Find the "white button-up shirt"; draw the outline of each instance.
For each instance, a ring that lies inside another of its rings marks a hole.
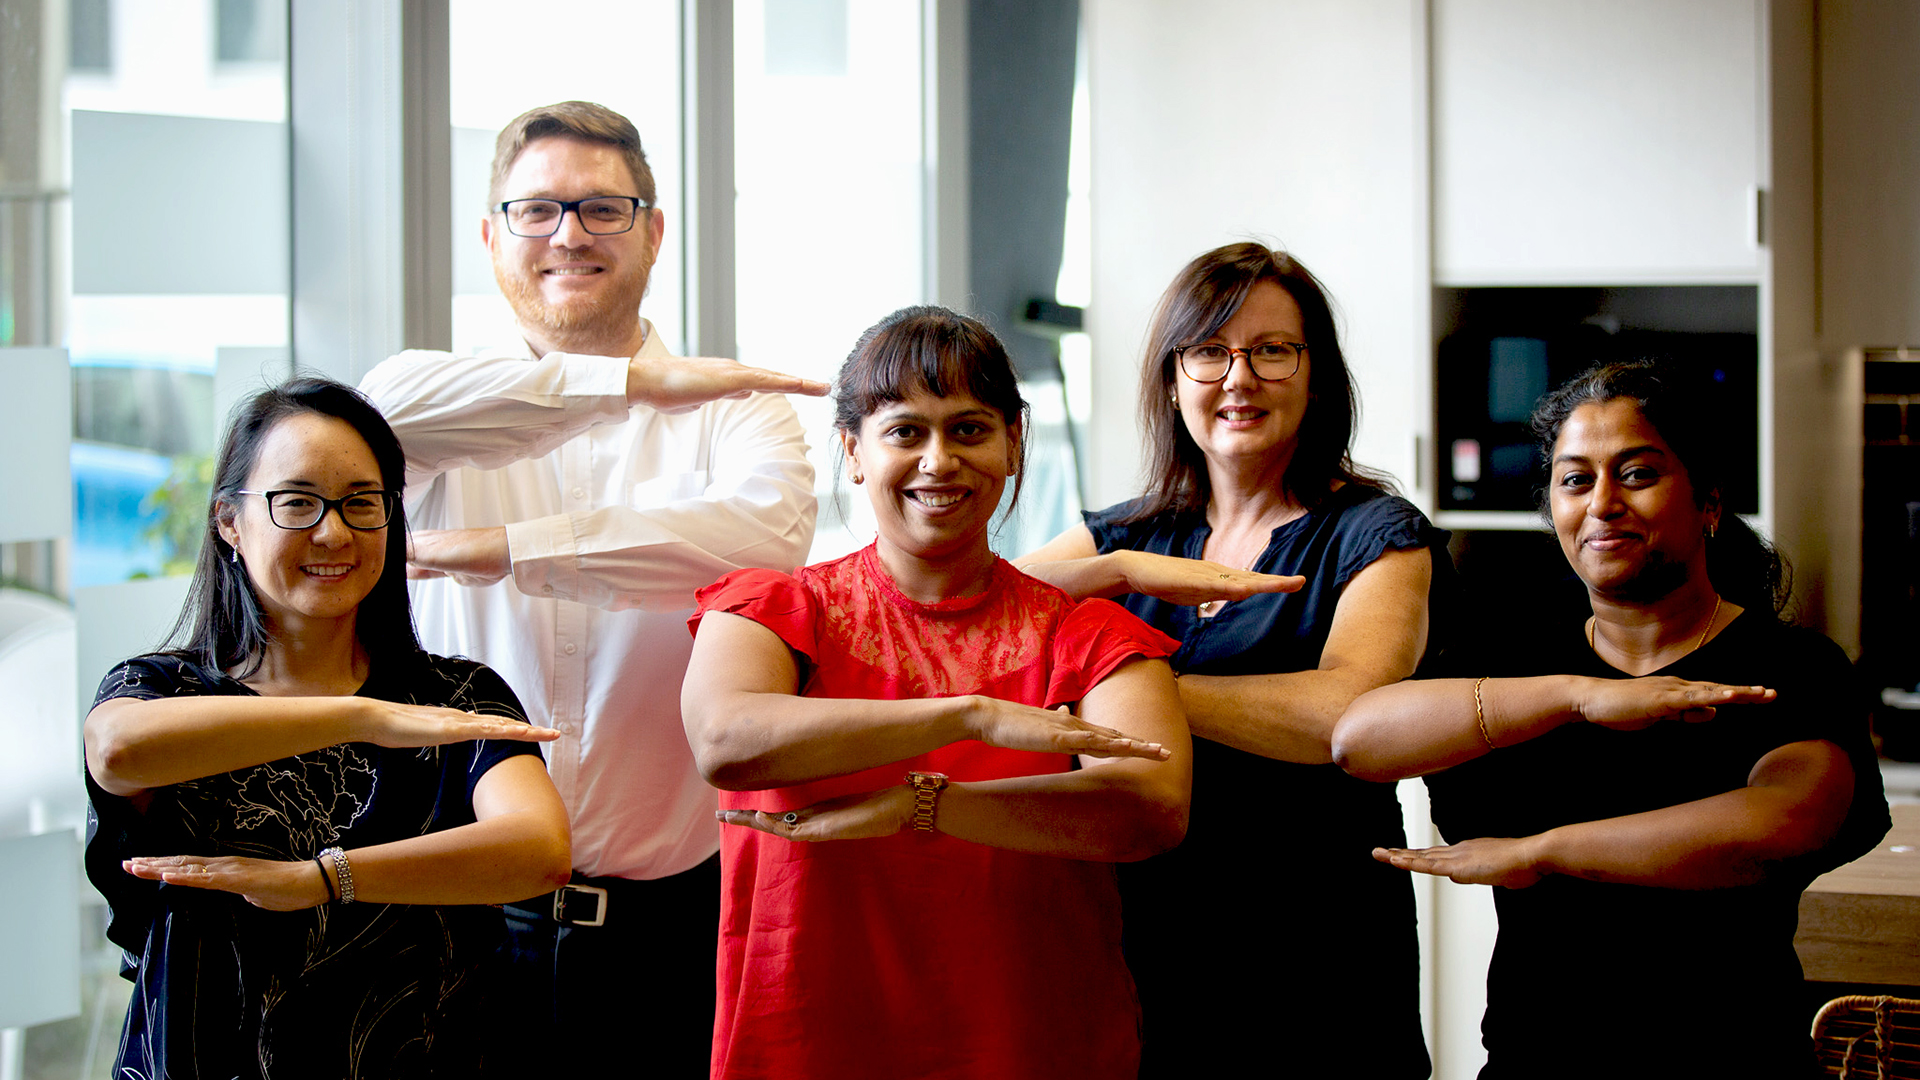
[[[507,526],[512,577],[478,589],[440,578],[413,583],[414,612],[423,643],[432,652],[473,656],[497,670],[520,697],[530,719],[563,732],[544,748],[550,773],[570,813],[575,868],[586,875],[650,879],[686,871],[717,851],[716,794],[697,773],[682,725],[678,698],[692,644],[686,625],[694,591],[738,567],[794,568],[804,559],[812,538],[816,507],[804,438],[791,406],[777,394],[714,402],[688,413],[666,414],[625,403],[626,359],[552,353],[535,361],[523,342],[517,349],[461,359],[444,352],[407,351],[376,366],[361,386],[392,423],[406,453],[408,523],[416,530]],[[669,355],[649,325],[641,359]]]

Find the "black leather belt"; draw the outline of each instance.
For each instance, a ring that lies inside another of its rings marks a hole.
[[[507,909],[527,918],[551,920],[562,925],[596,927],[604,925],[607,916],[609,893],[605,887],[576,883],[571,883],[552,893],[503,905]]]
[[[632,879],[620,877],[592,877],[576,873],[570,883],[557,891],[501,905],[521,918],[578,927],[599,927],[606,924],[613,901],[619,901],[619,918],[639,927],[645,925],[645,912],[668,904],[670,910],[679,910],[678,905],[704,902],[717,904],[719,888],[719,858],[717,853],[690,870],[656,879]]]

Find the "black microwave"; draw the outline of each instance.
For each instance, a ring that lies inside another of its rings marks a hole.
[[[1757,514],[1759,498],[1758,296],[1752,286],[1438,288],[1434,313],[1437,338],[1435,393],[1439,508],[1450,510],[1526,511],[1538,508],[1546,473],[1528,421],[1539,398],[1595,363],[1650,357],[1671,361],[1691,385],[1688,390],[1719,422],[1729,466],[1724,498],[1736,513]]]

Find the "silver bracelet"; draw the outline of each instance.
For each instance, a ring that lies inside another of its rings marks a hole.
[[[349,862],[343,850],[337,846],[324,849],[320,856],[331,858],[338,881],[339,891],[338,904],[349,904],[355,902],[355,890]]]

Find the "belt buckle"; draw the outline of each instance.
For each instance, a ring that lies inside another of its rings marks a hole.
[[[554,893],[553,918],[555,922],[573,926],[592,927],[602,926],[605,920],[608,894],[606,888],[570,883]],[[569,892],[593,894],[597,899],[594,916],[590,919],[570,918],[567,913]]]

